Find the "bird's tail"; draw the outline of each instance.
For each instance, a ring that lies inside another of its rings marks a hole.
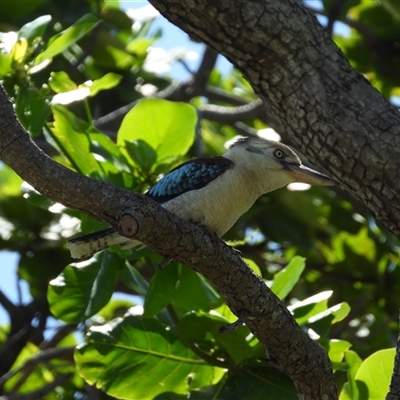
[[[112,227],[76,238],[67,241],[67,247],[69,248],[72,258],[79,259],[83,259],[91,257],[92,255],[113,245],[119,245],[122,247],[133,247],[139,243],[138,241],[134,241],[120,235],[119,236],[118,232]]]

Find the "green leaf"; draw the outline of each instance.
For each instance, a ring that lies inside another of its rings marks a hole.
[[[326,350],[332,363],[341,363],[346,354],[352,345],[350,342],[346,341],[333,339],[331,340],[322,339],[318,341]]]
[[[0,199],[9,196],[17,196],[21,194],[21,185],[23,181],[8,165],[1,163],[0,166],[0,183],[1,181],[0,190]]]
[[[94,156],[89,150],[93,139],[102,134],[90,133],[90,126],[85,122],[78,118],[64,107],[60,105],[55,105],[52,107],[54,118],[54,123],[51,130],[52,134],[52,138],[56,143],[60,151],[78,172],[87,176],[90,172],[98,170],[100,172],[101,170]]]
[[[125,263],[125,265],[121,272],[121,277],[125,285],[142,296],[145,296],[149,288],[149,284],[137,270],[136,268],[132,267],[129,263]]]
[[[145,296],[144,315],[147,317],[155,315],[172,302],[175,307],[183,312],[194,310],[203,310],[207,311],[213,308],[222,302],[221,298],[202,276],[187,267],[175,263],[162,270],[155,273],[152,280],[148,291]]]
[[[254,355],[254,346],[247,339],[249,332],[248,328],[243,326],[233,331],[222,334],[219,331],[220,327],[230,322],[219,316],[201,312],[197,313],[191,313],[184,316],[180,321],[178,327],[178,331],[180,335],[186,342],[193,343],[203,348],[206,347],[209,352],[213,354],[217,352],[216,354],[220,355],[222,351],[226,352],[233,361],[238,364],[247,358],[248,359]],[[261,356],[266,354],[258,354]]]
[[[77,21],[71,26],[65,30],[57,34],[50,39],[48,47],[41,53],[36,57],[35,62],[36,65],[42,62],[47,59],[52,58],[59,54],[63,52],[69,47],[93,29],[100,21],[98,18],[91,14],[86,14]]]
[[[157,163],[165,162],[186,154],[193,142],[197,120],[196,110],[191,105],[159,99],[145,99],[140,101],[125,117],[118,132],[117,144],[124,149],[126,146],[126,142],[131,142],[135,140],[142,140],[146,142],[154,149],[157,154]]]
[[[243,258],[243,259],[248,266],[259,276],[262,276],[262,274],[260,269],[256,263],[252,260],[247,258]]]
[[[157,155],[153,148],[146,142],[140,139],[129,142],[125,142],[125,150],[130,159],[134,161],[144,172],[149,173],[154,165],[157,159]]]
[[[30,44],[36,39],[43,36],[48,25],[52,18],[51,15],[44,15],[39,17],[32,21],[22,26],[18,33],[18,38],[25,38],[28,42]]]
[[[347,375],[348,381],[344,385],[342,390],[340,394],[340,400],[351,400],[356,398],[356,394],[358,394],[357,384],[355,380],[356,375],[358,370],[362,363],[362,359],[358,355],[356,352],[350,350],[345,353],[345,360],[348,365]]]
[[[328,309],[327,302],[333,292],[331,291],[325,291],[310,297],[302,301],[299,301],[292,305],[287,308],[293,313],[297,323],[301,325],[305,324],[312,317],[319,314],[324,311]]]
[[[309,319],[307,325],[314,330],[321,336],[325,336],[329,331],[331,327],[334,323],[339,322],[345,318],[349,313],[351,309],[348,303],[344,302],[331,307],[324,311],[310,318]]]
[[[18,89],[15,104],[15,109],[18,117],[26,129],[30,132],[32,136],[36,136],[42,133],[43,127],[51,112],[50,108],[46,101],[44,96],[40,91],[33,87],[29,86],[23,86]]]
[[[92,327],[83,344],[77,347],[75,354],[75,359],[79,374],[91,385],[95,385],[109,394],[118,398],[141,399],[145,393],[145,398],[151,399],[163,393],[186,394],[192,390],[217,383],[225,373],[223,369],[207,365],[205,361],[199,358],[179,340],[173,330],[168,329],[155,319],[145,319],[127,313],[124,318],[117,319],[108,324],[101,327]]]
[[[76,85],[64,71],[57,72],[51,72],[51,76],[49,80],[49,85],[53,91],[57,93],[53,98],[51,103],[54,105],[58,104],[62,104],[64,105],[69,104],[75,101],[80,101],[90,96],[92,97],[102,90],[106,90],[111,88],[118,84],[122,77],[120,75],[112,73],[108,73],[101,78],[93,81],[87,81],[80,85]]]
[[[113,29],[109,30],[103,29],[98,31],[96,38],[97,39],[91,52],[91,61],[93,61],[95,66],[109,71],[124,70],[127,72],[136,64],[136,60],[126,49],[127,44],[123,38],[125,34],[120,37],[116,35]]]
[[[222,303],[222,299],[210,284],[200,275],[196,272],[184,266],[180,270],[179,278],[173,298],[172,303],[177,309],[186,311],[197,310],[209,311]]]
[[[363,361],[355,376],[355,380],[356,388],[351,394],[352,397],[349,397],[349,386],[345,387],[340,396],[340,400],[346,400],[351,398],[353,400],[367,400],[384,399],[389,390],[389,386],[394,364],[395,352],[395,348],[380,350],[376,352]]]
[[[238,373],[234,373],[230,374],[227,380],[217,385],[219,387],[213,399],[224,400],[253,400],[257,399],[276,400],[297,400],[298,398],[293,382],[285,375],[270,367],[271,368],[249,368],[243,369]],[[205,399],[211,399],[211,397],[205,397]]]
[[[48,299],[51,311],[55,317],[69,323],[79,323],[95,314],[103,308],[108,302],[114,290],[117,279],[120,271],[123,266],[123,260],[109,252],[105,252],[86,262],[67,266],[61,274],[55,279],[51,281],[48,290]]]
[[[148,53],[148,49],[156,40],[156,38],[145,38],[141,37],[143,38],[138,38],[130,42],[127,46],[127,50],[132,53],[136,56],[145,59]]]
[[[53,70],[50,74],[50,77],[48,81],[50,87],[54,92],[59,93],[70,92],[68,91],[74,90],[78,88],[77,84],[73,81],[72,81],[67,73],[63,71],[59,71],[55,72]]]
[[[274,276],[273,283],[271,289],[281,300],[285,298],[290,292],[298,281],[305,267],[305,260],[303,257],[295,256],[290,262],[283,270],[279,272]]]
[[[118,74],[114,73],[107,73],[102,77],[93,81],[92,85],[89,87],[91,96],[94,96],[99,92],[103,90],[107,90],[112,88],[116,86],[121,82],[122,76]]]
[[[12,71],[12,56],[9,54],[0,54],[0,78],[2,78],[10,72]]]
[[[153,276],[152,280],[151,280],[149,289],[146,294],[144,304],[144,310],[143,317],[151,317],[157,314],[171,302],[178,282],[178,272],[179,266],[176,262],[166,268],[157,271]]]

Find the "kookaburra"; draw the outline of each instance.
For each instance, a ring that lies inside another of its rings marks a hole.
[[[291,183],[298,182],[326,186],[334,185],[335,181],[327,176],[303,165],[297,155],[288,147],[281,143],[256,137],[238,138],[223,156],[193,159],[180,165],[161,178],[145,195],[158,203],[181,218],[197,224],[203,225],[220,236],[224,235],[234,224],[255,202],[262,195]],[[97,252],[113,245],[119,245],[125,248],[137,246],[140,242],[121,236],[113,227],[67,241],[72,257],[77,259],[90,257]]]

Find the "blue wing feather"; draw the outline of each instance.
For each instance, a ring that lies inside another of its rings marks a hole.
[[[180,165],[171,171],[158,181],[145,195],[160,203],[166,202],[186,192],[199,189],[205,186],[229,169],[233,167],[233,161],[223,157],[219,156],[220,157],[202,158],[194,159]]]

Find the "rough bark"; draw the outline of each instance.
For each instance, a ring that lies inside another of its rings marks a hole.
[[[250,314],[245,323],[265,347],[270,361],[275,367],[292,378],[299,392],[300,399],[336,399],[336,388],[329,360],[324,350],[306,334],[298,326],[283,303],[270,291],[261,279],[248,268],[239,255],[217,237],[197,226],[181,220],[175,215],[166,211],[156,203],[139,194],[79,175],[56,163],[37,147],[17,120],[6,94],[1,87],[0,92],[0,157],[17,172],[20,176],[47,197],[74,209],[79,210],[111,224],[118,228],[121,234],[128,236],[133,235],[159,254],[172,258],[196,270],[208,278],[223,297],[234,313],[239,316],[244,309]]]
[[[296,0],[275,1],[271,0],[149,0],[168,19],[188,33],[209,45],[225,56],[241,71],[264,101],[269,111],[295,143],[319,169],[324,170],[341,182],[343,188],[366,206],[382,225],[395,235],[400,235],[400,203],[396,200],[400,191],[400,182],[397,178],[400,156],[400,115],[396,108],[388,103],[364,78],[351,67],[346,59],[314,17]]]
[[[391,379],[390,385],[390,389],[387,395],[386,396],[385,400],[396,400],[400,399],[400,331],[397,340],[396,350],[396,354],[394,362],[394,366]],[[400,314],[399,316],[399,322],[400,320]]]

